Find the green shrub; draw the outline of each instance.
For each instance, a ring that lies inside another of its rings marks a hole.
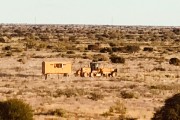
[[[23,101],[16,99],[12,99],[2,102],[0,102],[0,120],[2,119],[3,120],[33,120],[33,116],[32,109],[29,105],[24,103]]]
[[[152,119],[153,120],[180,120],[180,93],[176,94],[172,97],[168,99],[166,99],[165,104],[160,110],[157,110]]]

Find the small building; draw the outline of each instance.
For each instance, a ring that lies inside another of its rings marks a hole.
[[[46,79],[47,77],[47,75],[50,74],[64,74],[62,75],[67,76],[71,73],[72,69],[71,64],[70,62],[47,62],[43,61],[42,64],[42,74],[45,75]]]

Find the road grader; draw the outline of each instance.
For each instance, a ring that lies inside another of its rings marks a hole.
[[[75,75],[77,76],[86,77],[102,77],[100,76],[107,77],[113,77],[117,76],[117,69],[109,68],[99,67],[100,65],[100,63],[96,62],[91,62],[89,66],[90,67],[83,67],[76,71]]]

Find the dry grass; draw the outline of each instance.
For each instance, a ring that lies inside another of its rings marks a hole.
[[[110,28],[102,26],[100,27],[92,27],[88,26],[87,28],[64,26],[59,27],[51,26],[43,26],[50,29],[45,29],[42,33],[40,25],[38,28],[40,31],[36,35],[37,31],[32,27],[27,28],[33,31],[33,34],[29,35],[22,31],[21,35],[22,39],[11,38],[9,43],[4,42],[0,44],[1,53],[0,54],[0,99],[5,100],[11,98],[17,98],[22,99],[28,103],[33,107],[36,120],[42,120],[83,119],[107,120],[114,119],[133,119],[148,120],[152,117],[154,110],[163,105],[164,100],[168,97],[180,92],[180,81],[179,77],[180,71],[179,66],[169,64],[169,60],[175,57],[180,59],[179,52],[179,42],[175,42],[174,39],[163,39],[163,37],[151,36],[152,34],[160,34],[162,31],[162,36],[169,38],[175,37],[175,38],[179,39],[177,35],[173,33],[173,28],[168,28],[164,31],[163,28],[155,30],[148,27],[146,28],[137,27],[123,28],[114,27]],[[74,76],[75,71],[83,67],[87,67],[92,60],[97,60],[105,67],[118,69],[118,74],[116,78],[83,78]],[[72,62],[72,74],[68,77],[59,76],[60,78],[56,75],[49,75],[46,81],[41,75],[41,62],[46,61],[68,61]],[[123,58],[121,62],[125,64],[113,63],[109,58],[114,54]],[[13,27],[12,27],[4,27],[4,31],[14,32]],[[89,50],[88,49],[88,45],[96,45]],[[42,35],[46,32],[48,35],[42,38]],[[137,29],[142,29],[147,32],[144,33]],[[27,30],[26,26],[22,27],[25,32]],[[163,34],[164,32],[169,32],[173,34]],[[8,36],[11,34],[7,33],[2,34]],[[77,36],[74,37],[72,33]]]

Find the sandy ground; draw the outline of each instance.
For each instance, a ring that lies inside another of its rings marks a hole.
[[[118,68],[118,76],[115,78],[87,78],[75,77],[73,73],[78,69],[89,64],[90,60],[63,58],[35,58],[27,57],[29,53],[24,56],[25,63],[18,62],[17,60],[23,57],[16,56],[0,58],[0,100],[6,100],[12,98],[22,99],[26,102],[31,105],[34,111],[34,118],[37,120],[56,120],[67,119],[71,120],[75,119],[90,120],[94,119],[111,120],[117,119],[119,113],[115,113],[111,116],[103,116],[102,114],[109,111],[110,107],[114,105],[116,101],[121,101],[126,108],[126,116],[140,120],[148,120],[152,117],[155,110],[164,104],[164,100],[176,93],[180,93],[180,70],[179,66],[169,65],[168,60],[172,57],[180,57],[179,53],[165,53],[155,52],[151,53],[141,52],[140,53],[128,54],[119,54],[127,59],[125,64],[112,64],[109,62],[101,62],[105,66]],[[58,61],[68,61],[72,62],[72,73],[69,77],[64,77],[62,76],[58,79],[57,75],[50,75],[46,81],[41,73],[41,65],[42,61]],[[53,115],[47,112],[62,108],[64,115]],[[35,52],[36,55],[46,56],[50,54],[46,52]],[[123,97],[122,92],[133,94],[130,98]],[[92,93],[97,94],[100,96],[97,101],[92,98]],[[156,70],[154,68],[164,68],[164,71]]]

